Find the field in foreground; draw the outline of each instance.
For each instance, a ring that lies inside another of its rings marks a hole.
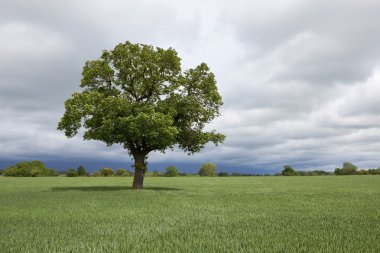
[[[136,191],[130,189],[132,178],[10,178],[0,177],[0,252],[262,252],[380,252],[380,176],[328,176],[324,177],[275,177],[183,178],[146,178],[145,182],[146,190]]]

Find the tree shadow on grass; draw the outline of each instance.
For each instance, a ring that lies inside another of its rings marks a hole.
[[[125,186],[88,186],[86,187],[51,187],[52,191],[105,191],[115,191],[128,190],[139,191],[141,190],[136,190],[131,187]],[[148,187],[143,187],[143,191],[149,190],[152,191],[176,191],[183,190],[179,188],[167,187]]]

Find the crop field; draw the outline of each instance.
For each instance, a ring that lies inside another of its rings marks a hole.
[[[102,178],[68,178],[64,177],[48,178],[14,178],[0,177],[0,252],[187,252],[380,252],[380,176],[322,176],[318,177],[189,177],[164,178],[147,177],[144,184],[146,189],[138,191],[129,189],[133,178],[112,177]]]

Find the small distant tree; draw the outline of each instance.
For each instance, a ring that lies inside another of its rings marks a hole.
[[[340,170],[340,168],[335,169],[334,174],[339,175],[355,175],[357,172],[357,166],[349,162],[345,162],[344,161],[343,166]]]
[[[116,169],[114,173],[115,176],[126,176],[126,170],[124,169]]]
[[[100,171],[100,173],[103,175],[101,176],[107,177],[113,175],[113,171],[112,168],[102,168]]]
[[[74,170],[76,169],[70,168],[69,168],[66,173],[66,176],[69,177],[77,177],[78,175],[77,171]]]
[[[221,177],[225,177],[229,176],[228,172],[223,171],[217,174],[219,175],[217,176]]]
[[[77,168],[77,172],[78,176],[86,176],[87,174],[85,168],[81,165]]]
[[[96,172],[92,173],[92,176],[95,177],[102,177],[103,176],[100,171],[94,171]]]
[[[45,176],[52,177],[59,176],[59,172],[57,170],[49,168],[47,168],[47,169],[43,171],[43,173],[39,176]]]
[[[357,174],[360,175],[369,175],[369,171],[367,170],[362,169],[362,170],[357,171]]]
[[[368,170],[368,174],[373,175],[380,175],[380,167],[376,169],[370,169]]]
[[[343,167],[342,169],[344,170],[345,174],[352,175],[356,174],[358,167],[353,164],[349,162],[345,162],[343,163]]]
[[[159,177],[160,176],[160,172],[156,170],[155,169],[152,173],[152,176],[155,177]]]
[[[1,168],[0,171],[0,177],[3,173],[3,170]]]
[[[165,172],[164,176],[169,177],[173,177],[178,176],[178,172],[177,168],[174,167],[174,166],[170,166],[166,168],[166,172]]]
[[[216,172],[217,168],[215,164],[213,163],[204,163],[200,168],[199,172],[197,173],[201,176],[216,176]]]
[[[297,175],[297,172],[289,165],[285,165],[284,168],[281,173],[284,176],[293,176]]]

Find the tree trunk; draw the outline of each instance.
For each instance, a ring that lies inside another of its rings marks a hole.
[[[134,167],[135,167],[134,179],[132,187],[134,189],[142,189],[143,187],[144,178],[146,170],[146,164],[145,159],[146,161],[146,155],[142,154],[136,154],[134,155],[133,155],[135,163]]]

